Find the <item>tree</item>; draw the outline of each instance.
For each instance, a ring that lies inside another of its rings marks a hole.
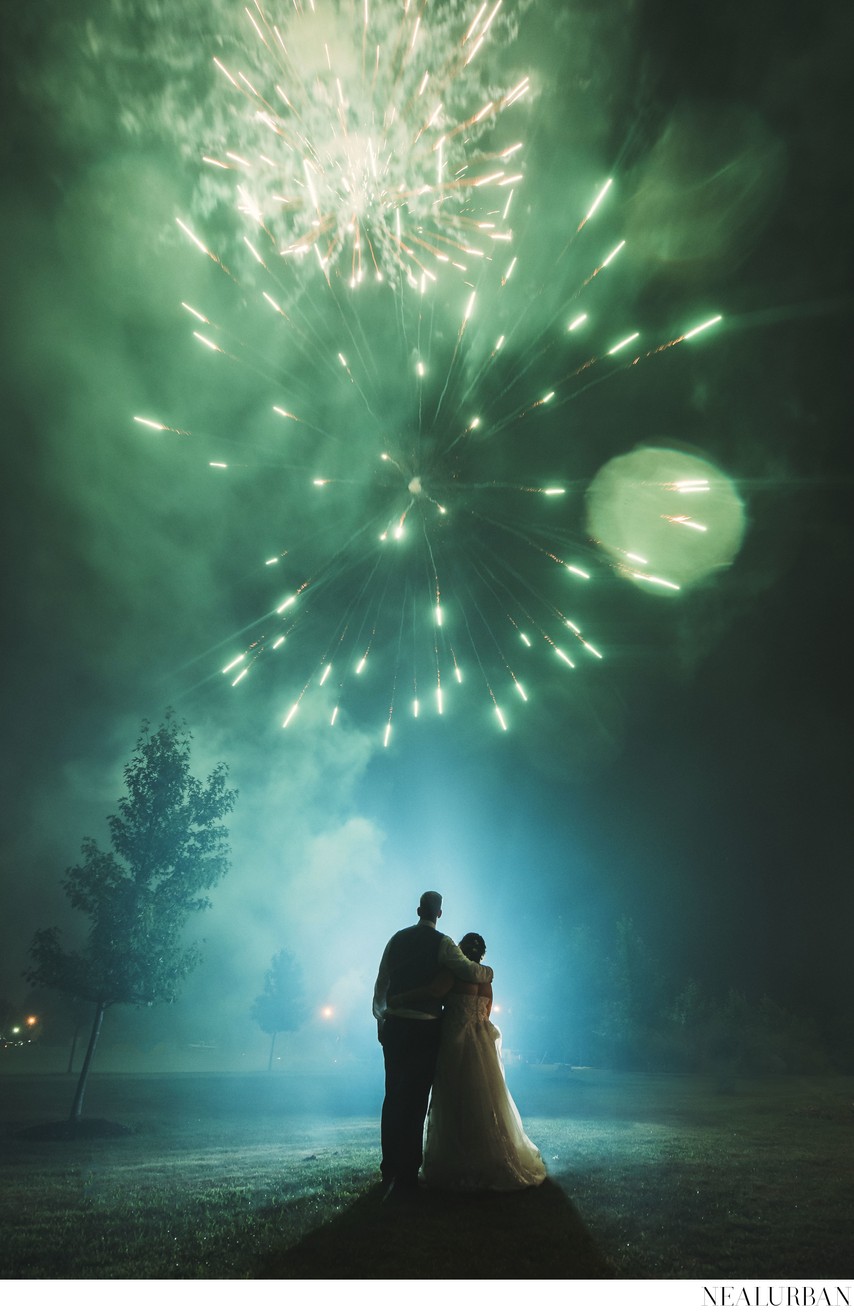
[[[175,999],[179,983],[200,960],[199,947],[181,941],[188,916],[211,905],[203,892],[217,883],[229,867],[228,834],[221,820],[233,808],[237,794],[226,786],[227,767],[220,762],[204,785],[190,774],[190,731],[170,710],[156,733],[144,721],[133,756],[123,770],[127,793],[118,803],[117,814],[108,817],[113,850],[103,852],[93,838],[82,840],[83,863],[69,869],[62,885],[74,908],[89,916],[90,928],[83,951],[65,951],[57,928],[38,930],[29,951],[36,965],[24,973],[32,985],[50,988],[95,1005],[93,1024],[69,1119],[76,1123],[80,1118],[88,1075],[106,1009],[115,1004],[149,1005]]]
[[[648,1068],[653,1060],[665,998],[666,980],[657,957],[637,931],[632,920],[625,916],[617,922],[613,955],[606,964],[606,992],[603,1010],[603,1035],[611,1049],[611,1058],[615,1065],[631,1068]]]
[[[278,1033],[296,1031],[308,1015],[303,992],[302,972],[293,955],[282,949],[273,956],[270,969],[266,973],[264,991],[255,998],[251,1010],[252,1017],[263,1031],[272,1036],[267,1070],[272,1070],[275,1043]]]

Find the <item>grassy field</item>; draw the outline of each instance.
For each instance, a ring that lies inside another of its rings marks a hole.
[[[306,1074],[93,1075],[87,1100],[86,1118],[120,1124],[127,1133],[54,1141],[20,1134],[66,1117],[74,1082],[66,1076],[0,1075],[1,1216],[0,1277],[7,1279],[413,1279],[418,1278],[627,1279],[850,1278],[854,1272],[854,1079],[777,1079],[745,1083],[722,1095],[710,1080],[526,1067],[510,1071],[510,1083],[528,1129],[547,1162],[550,1178],[542,1188],[515,1195],[467,1197],[426,1193],[413,1208],[382,1206],[377,1167],[379,1088],[376,1071],[356,1067],[320,1077]]]

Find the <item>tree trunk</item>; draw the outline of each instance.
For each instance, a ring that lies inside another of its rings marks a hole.
[[[72,1074],[73,1064],[80,1027],[80,1023],[77,1022],[74,1029],[66,1074]]]
[[[93,1021],[93,1025],[78,1082],[72,1107],[69,1118],[72,1123],[80,1120],[87,1079],[91,1063],[99,1036],[103,1019],[107,1004],[100,1000],[96,1004],[95,1015]]]
[[[272,1071],[273,1058],[275,1042],[277,1037],[277,1032],[274,1032],[272,1036],[268,1065],[268,1071]]]

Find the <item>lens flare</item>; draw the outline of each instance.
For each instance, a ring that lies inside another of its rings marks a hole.
[[[664,446],[644,447],[606,463],[587,492],[588,527],[591,534],[616,563],[623,575],[646,590],[677,592],[697,584],[731,565],[740,549],[746,528],[744,505],[731,479],[704,457]],[[656,572],[634,567],[640,563]]]

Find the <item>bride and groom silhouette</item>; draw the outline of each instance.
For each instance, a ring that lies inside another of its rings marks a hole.
[[[416,1198],[420,1171],[427,1186],[457,1191],[516,1190],[543,1183],[546,1169],[537,1148],[525,1134],[519,1114],[507,1087],[500,1052],[500,1033],[491,1021],[493,970],[481,963],[487,947],[479,933],[466,934],[458,945],[436,928],[442,913],[442,896],[433,890],[421,894],[417,923],[394,934],[383,951],[374,992],[373,1011],[384,1056],[385,1092],[381,1118],[382,1172],[387,1198]]]

